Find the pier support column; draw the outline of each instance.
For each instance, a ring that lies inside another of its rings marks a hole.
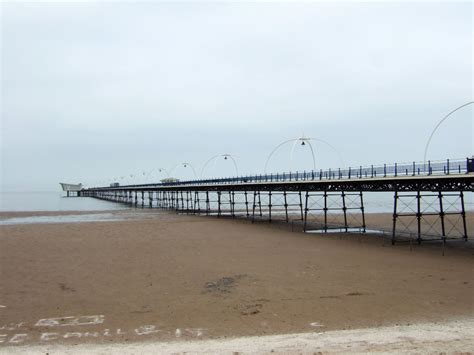
[[[302,192],[300,191],[298,192],[299,196],[299,200],[300,204],[299,202],[300,212],[300,218],[302,222],[304,217],[303,213],[303,209]]]
[[[165,191],[157,191],[157,206],[162,209],[164,208],[164,201],[163,199]]]
[[[235,193],[233,190],[230,194],[229,192],[230,201],[231,211],[231,215],[234,219],[235,217]]]
[[[171,203],[171,192],[169,191],[165,191],[163,196],[164,200],[163,202],[166,209],[170,209]]]
[[[466,216],[464,199],[464,195],[463,191],[460,191],[461,209],[461,214],[463,226],[463,238],[466,242],[468,238],[467,231]]]
[[[184,210],[184,200],[183,191],[180,191],[180,201],[181,203],[180,208],[178,205],[178,211],[179,209]]]
[[[397,211],[398,203],[398,191],[395,191],[394,194],[394,203],[393,220],[392,240],[392,242],[391,240],[393,246],[395,244],[396,232],[396,224],[398,217]]]
[[[272,220],[272,193],[270,190],[268,193],[268,200],[269,216],[269,221],[271,224]]]
[[[236,191],[232,190],[227,192],[228,195],[227,198],[222,198],[221,203],[221,214],[225,214],[228,212],[233,219],[240,215],[247,217],[249,216],[249,209],[247,191]],[[226,205],[228,205],[228,209],[226,209]]]
[[[258,204],[259,212],[259,216],[262,217],[262,209],[261,200],[260,191],[254,191],[253,199],[252,216],[252,223],[254,222],[255,218],[255,211]]]
[[[248,204],[249,206],[248,198],[248,194],[246,190],[244,193],[245,201],[246,217],[249,217],[250,213],[249,215],[249,211]]]
[[[348,232],[347,214],[347,210],[346,206],[345,195],[344,191],[341,192],[342,203],[343,207],[342,207],[344,218],[344,227],[346,232]]]
[[[206,191],[206,215],[209,216],[211,212],[211,207],[209,197],[209,191]]]
[[[365,209],[363,197],[363,193],[361,190],[359,194],[360,198],[360,207],[362,219],[362,225],[363,231],[365,234],[366,230],[365,211]]]
[[[304,217],[303,232],[306,232],[307,230],[307,223],[308,209],[309,205],[308,204],[309,197],[309,193],[308,190],[305,194],[305,202]]]
[[[192,192],[190,191],[186,191],[186,213],[188,214],[192,212],[194,210],[193,205],[193,199]]]
[[[463,191],[456,192],[446,191],[447,192],[439,191],[435,193],[428,191],[418,191],[414,192],[401,192],[395,191],[394,198],[393,226],[392,233],[392,244],[395,244],[397,238],[407,240],[417,239],[416,242],[440,240],[445,244],[448,239],[460,239],[467,240],[467,230],[465,214],[464,196]]]
[[[163,207],[167,209],[170,209],[171,207],[171,191],[165,191],[163,197]]]
[[[419,191],[418,190],[416,195],[417,207],[417,211],[416,215],[417,223],[417,241],[419,245],[421,242],[421,219],[422,215],[421,208],[421,192]]]
[[[328,207],[327,199],[328,195],[327,196],[327,192],[325,189],[324,194],[324,205],[323,209],[324,213],[324,230],[327,234],[328,227],[327,223]]]
[[[199,191],[195,191],[194,194],[194,206],[193,210],[194,214],[199,214],[201,213],[200,204],[200,193]]]
[[[365,211],[362,191],[358,192],[348,192],[344,191],[336,192],[329,192],[325,190],[320,192],[313,192],[307,191],[305,196],[304,221],[304,231],[308,230],[311,216],[313,225],[320,228],[326,233],[331,229],[340,230],[348,233],[352,229],[358,229],[359,232],[366,232],[365,215]]]

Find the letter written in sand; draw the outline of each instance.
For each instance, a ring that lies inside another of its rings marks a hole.
[[[155,333],[159,332],[154,325],[147,325],[143,326],[138,327],[140,328],[135,329],[136,334],[139,335],[146,335]]]
[[[201,337],[204,333],[204,329],[202,328],[186,328],[182,330],[178,328],[175,332],[175,336],[178,338],[182,336],[195,337]]]
[[[49,327],[64,326],[74,326],[89,325],[93,325],[102,324],[104,321],[104,315],[94,315],[90,316],[75,316],[61,317],[41,319],[34,326],[45,326]]]
[[[22,322],[18,323],[12,323],[5,325],[4,324],[1,328],[0,326],[0,330],[14,330],[22,327],[25,324]]]
[[[82,333],[78,332],[69,332],[63,335],[65,336],[62,336],[66,339],[71,338],[80,338],[82,337]]]
[[[82,335],[85,337],[95,337],[95,338],[99,337],[99,333],[97,332],[86,332]]]
[[[49,333],[42,333],[40,339],[42,341],[46,341],[55,340],[57,339],[59,334],[57,333],[53,333],[47,332]]]
[[[27,334],[15,334],[9,341],[9,343],[13,343],[16,344],[24,342],[25,338],[29,335]]]
[[[184,329],[184,334],[187,334],[192,337],[200,337],[203,335],[204,331],[204,329],[200,328],[188,328]]]

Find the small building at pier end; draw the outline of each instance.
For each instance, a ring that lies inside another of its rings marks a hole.
[[[67,197],[75,196],[80,197],[81,195],[81,191],[83,188],[82,183],[77,184],[61,183],[60,183],[62,190],[67,192]]]

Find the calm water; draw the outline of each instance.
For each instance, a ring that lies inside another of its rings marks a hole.
[[[112,210],[127,209],[127,206],[121,204],[85,197],[64,197],[63,192],[50,192],[0,192],[0,211],[93,211]]]
[[[122,204],[85,197],[66,197],[60,192],[0,192],[0,211],[96,211],[119,210],[130,209],[130,207]],[[364,199],[365,209],[367,213],[385,212],[393,212],[393,193],[380,192],[374,193],[364,193]],[[473,193],[465,193],[465,204],[466,210],[474,211],[474,204]],[[357,197],[350,198],[357,200]],[[348,200],[347,204],[352,204]],[[359,202],[353,201],[357,204]]]
[[[0,225],[34,224],[53,223],[67,223],[90,222],[115,221],[119,221],[124,219],[124,216],[119,215],[115,215],[111,213],[93,213],[89,214],[76,214],[66,215],[38,216],[16,217],[0,217]]]

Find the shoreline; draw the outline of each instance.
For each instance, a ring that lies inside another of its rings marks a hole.
[[[223,214],[219,218],[216,213],[211,215],[178,213],[171,209],[163,209],[144,207],[131,207],[122,209],[102,210],[35,211],[0,211],[0,226],[25,225],[95,223],[130,221],[135,220],[158,219],[166,215],[170,216],[193,217],[200,218],[205,221],[239,221],[244,224],[249,223],[257,225],[266,225],[271,228],[299,233],[303,233],[303,221],[290,217],[289,223],[285,221],[282,215],[274,214],[271,223],[264,217],[255,216],[255,221],[251,222],[251,217],[247,217],[241,214],[234,217]],[[388,212],[365,212],[366,232],[357,226],[351,226],[351,222],[356,223],[355,219],[349,222],[349,229],[346,233],[343,226],[343,215],[335,213],[331,215],[334,225],[325,233],[323,229],[321,216],[308,222],[308,228],[306,234],[337,237],[343,235],[370,236],[377,239],[390,240],[392,231],[393,215]],[[469,249],[474,248],[474,211],[466,211],[467,230],[468,238],[467,243],[463,240],[460,229],[457,236],[447,239],[447,245]],[[416,223],[412,223],[409,229],[402,230],[399,225],[397,230],[399,242],[404,243],[416,240]],[[435,226],[435,233],[431,235],[422,234],[422,244],[441,244],[440,226]],[[422,231],[430,229],[430,225],[434,221],[430,215],[427,220],[422,219]],[[14,223],[9,223],[10,219]],[[458,221],[453,223],[462,223]]]
[[[0,211],[0,218],[15,218],[19,217],[42,216],[52,216],[75,215],[93,214],[116,213],[120,213],[134,211],[133,209],[113,209],[109,210],[74,210],[54,211],[50,211],[46,210],[42,211]]]

